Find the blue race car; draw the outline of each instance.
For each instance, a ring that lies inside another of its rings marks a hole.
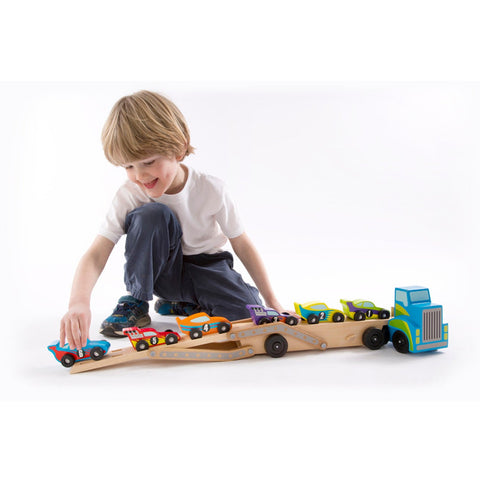
[[[88,339],[86,347],[78,350],[70,349],[69,345],[67,342],[64,347],[60,347],[60,341],[52,342],[48,347],[54,356],[56,360],[60,362],[63,366],[68,368],[72,366],[76,361],[80,361],[88,359],[99,360],[107,353],[110,347],[110,343],[104,340],[92,341]]]

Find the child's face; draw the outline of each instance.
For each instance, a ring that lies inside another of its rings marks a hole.
[[[180,168],[180,158],[175,155],[162,155],[158,154],[140,161],[125,165],[128,179],[140,186],[147,195],[153,198],[159,197],[165,193],[177,193],[183,186],[183,175]]]

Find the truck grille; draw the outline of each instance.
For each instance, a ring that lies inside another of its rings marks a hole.
[[[441,308],[433,308],[435,309],[423,310],[423,336],[422,341],[424,342],[439,341],[442,337],[442,313]]]

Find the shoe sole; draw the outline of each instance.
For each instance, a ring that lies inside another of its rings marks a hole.
[[[123,330],[116,330],[111,326],[107,326],[98,333],[108,337],[117,338],[123,338],[127,336],[120,332]],[[147,325],[151,324],[151,319],[148,314],[142,317],[137,320],[136,325],[138,328],[142,328],[147,326]]]

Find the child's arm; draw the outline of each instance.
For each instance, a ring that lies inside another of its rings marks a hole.
[[[266,303],[266,305],[280,312],[284,310],[276,297],[274,293],[267,274],[266,269],[258,252],[250,239],[245,232],[238,237],[229,239],[235,253],[242,262],[250,275]]]
[[[60,344],[63,348],[66,338],[71,349],[77,349],[86,346],[91,319],[90,304],[90,298],[94,286],[105,266],[114,246],[113,242],[102,236],[98,235],[80,261],[75,274],[72,287],[68,311],[61,320],[60,331]]]

